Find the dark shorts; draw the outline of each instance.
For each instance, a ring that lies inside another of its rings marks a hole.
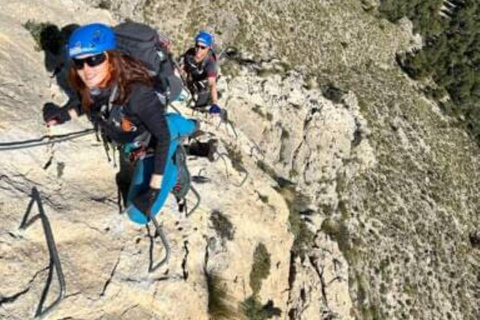
[[[202,108],[208,106],[212,103],[210,91],[209,90],[205,90],[197,93],[196,94],[195,104],[194,104],[193,108]]]
[[[179,96],[182,91],[183,87],[183,82],[181,78],[175,75],[173,75],[169,77],[168,80],[170,87],[170,92],[169,101],[175,101]]]

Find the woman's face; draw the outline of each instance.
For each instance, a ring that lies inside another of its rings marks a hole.
[[[76,70],[79,76],[87,87],[90,89],[97,87],[101,87],[105,85],[109,77],[110,70],[108,60],[108,56],[105,52],[95,55],[86,55],[77,57],[73,59],[73,63]]]
[[[202,60],[207,56],[209,49],[209,47],[202,43],[198,42],[195,46],[195,58],[197,61],[201,61]]]

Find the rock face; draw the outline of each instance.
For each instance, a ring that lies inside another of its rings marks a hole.
[[[172,250],[169,262],[153,273],[148,273],[151,251],[156,262],[164,255],[158,239],[153,240],[153,230],[132,223],[119,210],[115,179],[116,169],[107,161],[102,144],[92,135],[49,146],[2,152],[0,183],[0,213],[3,219],[0,229],[0,319],[25,319],[33,317],[48,275],[48,252],[40,221],[25,230],[18,229],[30,200],[30,190],[34,185],[40,190],[47,215],[51,223],[67,285],[66,299],[48,316],[53,319],[230,319],[478,319],[480,302],[478,282],[480,259],[479,240],[479,148],[418,91],[419,85],[407,79],[395,65],[394,54],[421,44],[404,21],[399,27],[378,19],[363,9],[374,10],[378,1],[235,1],[195,2],[40,0],[33,3],[0,0],[0,128],[2,141],[26,140],[48,134],[61,134],[91,127],[86,119],[47,129],[41,119],[41,105],[52,100],[61,105],[67,99],[60,88],[63,79],[49,77],[60,55],[38,50],[33,35],[39,22],[48,22],[60,29],[68,24],[127,19],[144,20],[157,26],[174,40],[177,53],[187,48],[198,28],[215,31],[221,48],[234,45],[241,53],[222,63],[221,104],[227,108],[232,125],[217,125],[216,119],[201,118],[203,129],[220,140],[220,152],[229,156],[212,163],[200,158],[188,160],[192,175],[201,171],[211,182],[194,184],[202,196],[201,206],[190,218],[178,213],[172,198],[159,216]],[[230,312],[225,317],[216,307],[219,298]],[[54,279],[46,306],[59,291]],[[176,107],[189,115],[181,103]]]
[[[116,17],[120,18],[124,17],[128,17],[134,20],[142,20],[144,16],[144,11],[143,9],[147,0],[115,1],[117,0],[85,0],[84,2],[91,6],[95,8],[104,9],[109,11]]]
[[[210,163],[205,159],[190,159],[190,170],[195,174],[202,169],[212,182],[196,186],[202,197],[201,205],[191,218],[187,218],[178,213],[173,198],[162,214],[161,221],[172,250],[169,262],[154,273],[148,273],[153,231],[131,223],[125,215],[119,215],[115,175],[116,169],[107,161],[102,144],[92,134],[69,142],[23,150],[3,151],[0,208],[3,220],[0,232],[0,268],[3,280],[0,291],[0,317],[7,319],[25,319],[33,317],[47,279],[49,257],[41,223],[37,222],[24,231],[18,229],[28,207],[31,187],[40,189],[45,210],[51,223],[67,285],[66,298],[50,316],[55,319],[72,317],[76,318],[183,319],[208,319],[209,292],[206,274],[218,274],[221,286],[226,287],[234,311],[252,292],[250,281],[255,250],[262,243],[266,248],[270,263],[267,278],[256,284],[258,299],[272,302],[275,307],[286,305],[288,298],[289,251],[293,239],[288,226],[288,209],[284,200],[272,187],[269,176],[253,175],[239,188],[244,176],[233,168],[231,161]],[[67,8],[63,2],[44,1],[28,7],[3,2],[0,57],[2,91],[0,108],[2,116],[2,141],[24,140],[49,134],[61,134],[88,128],[89,124],[84,120],[48,129],[43,123],[41,114],[42,104],[53,100],[61,105],[67,99],[45,68],[46,60],[54,58],[34,49],[37,45],[25,25],[29,21],[33,23],[48,22],[60,29],[67,24],[91,21],[114,22],[105,10],[79,9],[84,5],[78,2]],[[233,136],[219,132],[224,142],[219,148],[222,153],[227,146],[236,147]],[[153,262],[159,261],[164,256],[158,238],[153,248]],[[57,297],[58,289],[55,276],[45,307]],[[215,132],[216,123],[204,122],[205,130]],[[271,205],[260,201],[260,195],[269,199]],[[76,19],[81,11],[85,20]],[[229,225],[229,234],[221,233]]]

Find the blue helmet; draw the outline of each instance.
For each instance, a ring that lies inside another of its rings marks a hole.
[[[213,35],[205,31],[201,31],[196,35],[195,40],[196,43],[202,43],[206,45],[207,46],[212,47],[214,42]]]
[[[98,54],[108,50],[116,49],[116,37],[113,29],[106,25],[99,23],[92,23],[78,28],[73,32],[68,41],[68,55],[70,59],[85,54]]]

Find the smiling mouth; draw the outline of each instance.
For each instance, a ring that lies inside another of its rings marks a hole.
[[[85,81],[91,81],[96,78],[96,75],[91,75],[93,76],[87,76],[85,77]]]

